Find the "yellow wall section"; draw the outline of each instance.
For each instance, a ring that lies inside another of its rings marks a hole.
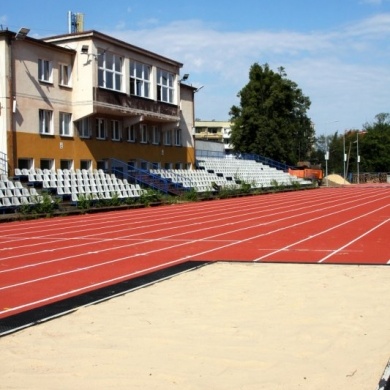
[[[167,163],[189,163],[194,164],[195,159],[194,152],[194,148],[160,145],[145,145],[137,143],[131,143],[124,141],[118,142],[109,140],[83,139],[76,137],[43,136],[36,134],[15,132],[14,155],[21,159],[26,158],[30,158],[34,159],[35,167],[39,167],[40,159],[54,159],[56,168],[60,167],[60,160],[73,160],[75,169],[80,168],[80,160],[92,160],[93,169],[97,166],[96,162],[104,159],[115,158],[126,162],[130,160],[141,159],[153,162],[160,162],[162,167]],[[17,165],[17,161],[9,161],[11,172]]]

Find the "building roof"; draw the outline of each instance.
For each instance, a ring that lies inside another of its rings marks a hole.
[[[180,68],[184,65],[177,61],[139,47],[100,32],[95,30],[89,30],[87,31],[79,32],[75,33],[58,35],[44,38],[42,39],[46,42],[57,43],[71,42],[77,40],[82,40],[87,38],[92,39],[94,38],[109,42],[123,48],[142,54],[146,54],[151,57],[155,59],[164,61]]]
[[[41,39],[34,38],[29,36],[25,36],[22,40],[38,45],[50,47],[52,49],[74,53],[77,52],[73,49],[68,47],[65,47],[59,46],[50,42],[47,42]],[[0,36],[7,36],[9,40],[10,39],[16,39],[16,37],[17,33],[13,31],[7,29],[5,30],[0,30]]]

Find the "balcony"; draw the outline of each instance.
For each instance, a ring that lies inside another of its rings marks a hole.
[[[174,105],[134,96],[130,96],[119,92],[94,87],[95,97],[94,105],[98,113],[124,115],[144,115],[146,119],[164,121],[170,122],[179,120],[179,106]]]
[[[222,137],[222,133],[213,133],[205,132],[201,132],[199,133],[195,133],[195,139],[206,140],[217,140],[222,141],[223,135]]]

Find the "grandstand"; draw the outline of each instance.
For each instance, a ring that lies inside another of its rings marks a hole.
[[[133,168],[125,173],[117,168],[119,163],[112,167],[111,172],[106,172],[101,169],[90,170],[80,169],[75,170],[61,169],[53,170],[43,169],[23,169],[15,168],[14,177],[10,178],[3,174],[0,181],[0,209],[3,213],[17,211],[22,205],[33,205],[43,201],[43,192],[52,202],[54,196],[61,202],[69,201],[70,205],[77,206],[81,199],[89,199],[93,201],[107,200],[115,198],[124,201],[130,198],[137,201],[149,188],[173,195],[179,195],[186,191],[194,191],[198,193],[215,192],[222,189],[239,189],[243,183],[250,185],[250,189],[269,189],[276,186],[291,186],[297,184],[301,186],[308,186],[312,182],[297,178],[284,171],[254,160],[246,160],[229,156],[225,158],[207,157],[202,157],[197,160],[197,169],[164,169],[154,168],[144,170]]]

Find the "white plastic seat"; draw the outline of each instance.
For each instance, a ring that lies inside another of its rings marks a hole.
[[[10,198],[6,197],[5,196],[2,200],[3,206],[6,207],[12,207],[12,202],[11,204]]]

